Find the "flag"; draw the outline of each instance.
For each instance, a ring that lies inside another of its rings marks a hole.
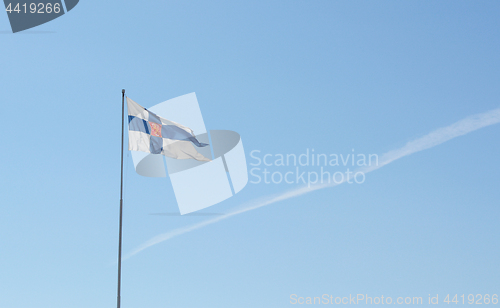
[[[154,113],[141,106],[127,97],[129,128],[129,150],[146,152],[153,154],[161,154],[176,159],[194,159],[200,161],[211,161],[196,150],[193,144],[200,148],[209,145],[204,143],[200,143],[196,138],[193,131],[189,128],[175,122],[160,117]]]

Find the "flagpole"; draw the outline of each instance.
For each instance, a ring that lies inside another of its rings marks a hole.
[[[123,203],[123,163],[124,141],[124,103],[125,89],[122,89],[122,125],[121,148],[121,177],[120,196],[119,231],[119,237],[118,260],[118,276],[117,299],[117,308],[121,308],[120,307],[121,294],[120,296],[121,289],[121,265],[122,243],[122,225]]]

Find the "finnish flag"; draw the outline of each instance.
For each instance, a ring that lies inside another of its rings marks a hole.
[[[161,154],[176,159],[194,159],[200,161],[211,161],[198,152],[193,145],[200,147],[204,147],[209,144],[199,142],[196,138],[193,131],[189,128],[175,122],[167,120],[146,109],[127,97],[129,128],[129,150],[146,152],[153,154]]]

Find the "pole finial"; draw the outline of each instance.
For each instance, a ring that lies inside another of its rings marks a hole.
[[[122,89],[122,94],[126,93],[125,92],[125,89]]]

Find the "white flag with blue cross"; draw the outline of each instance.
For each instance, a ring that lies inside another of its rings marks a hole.
[[[193,131],[189,128],[175,122],[165,119],[146,109],[127,97],[129,132],[129,150],[146,152],[153,154],[161,154],[176,159],[194,159],[200,161],[211,161],[197,151],[193,144],[199,147],[205,147],[209,144],[199,142],[196,138]]]

